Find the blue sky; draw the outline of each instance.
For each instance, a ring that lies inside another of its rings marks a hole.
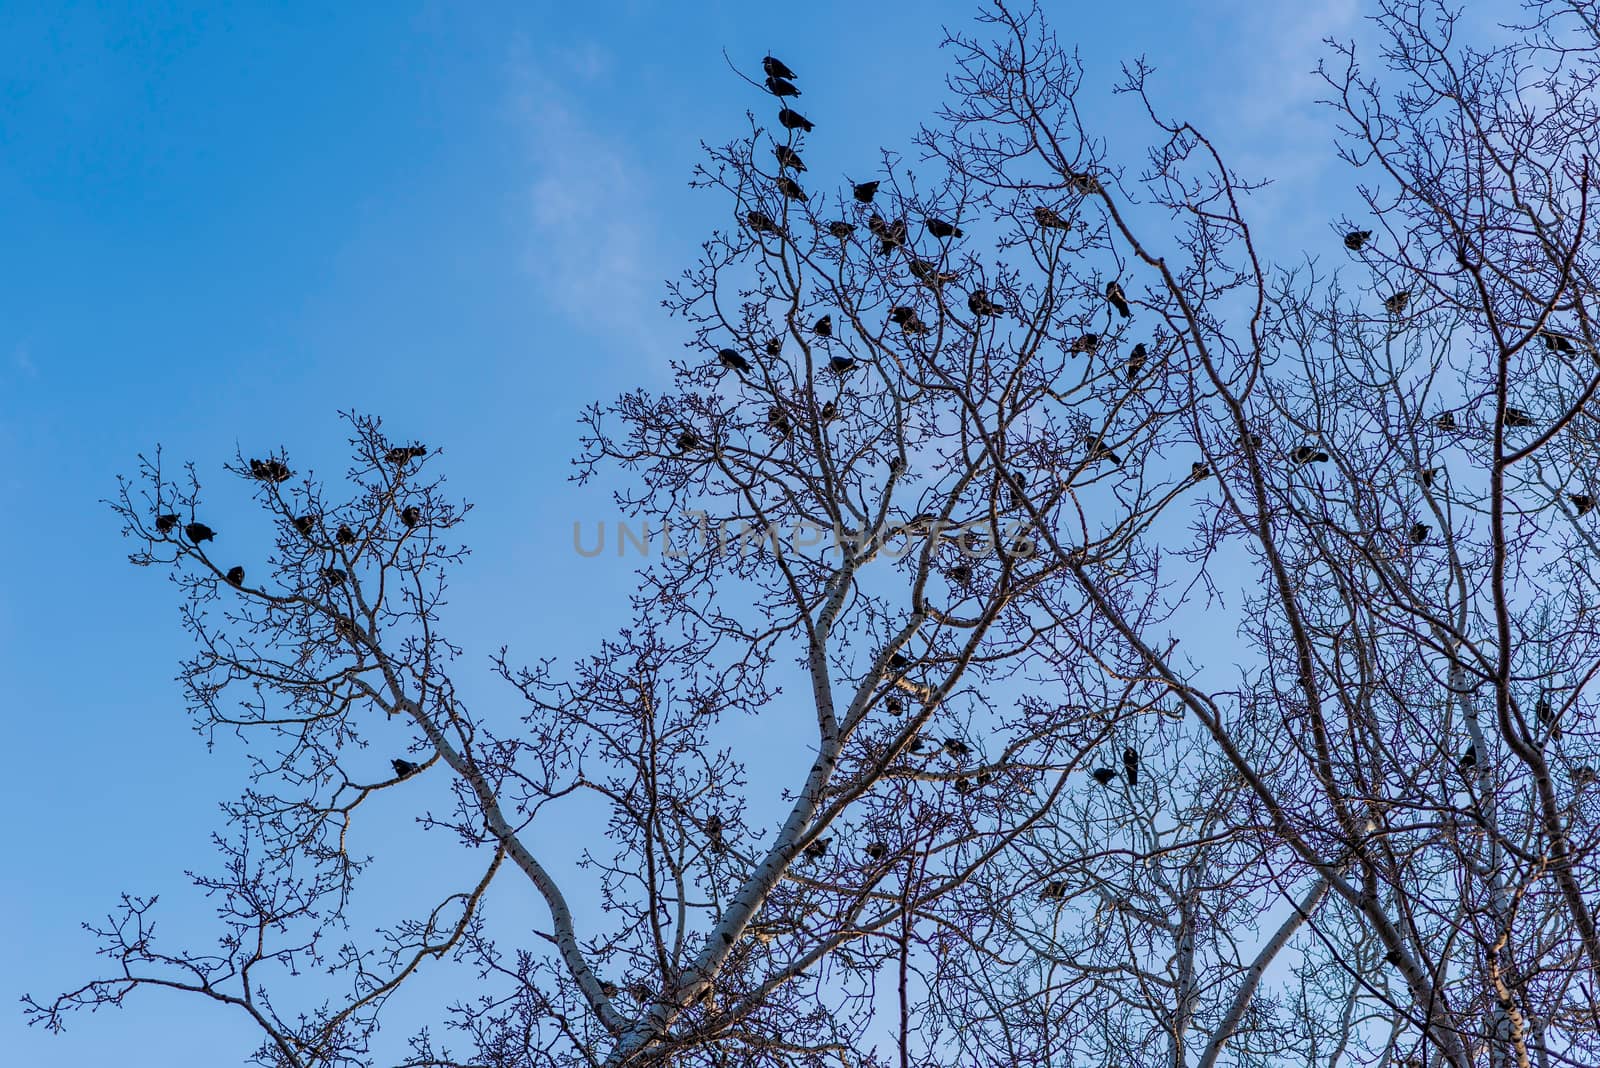
[[[0,791],[8,819],[0,879],[0,993],[50,992],[86,978],[95,965],[78,922],[104,914],[121,890],[181,892],[183,868],[207,863],[216,803],[238,790],[233,758],[192,734],[173,675],[188,647],[178,626],[175,593],[157,574],[132,568],[104,499],[155,443],[214,478],[237,445],[249,453],[284,445],[326,469],[342,464],[342,407],[380,414],[396,434],[443,446],[453,490],[477,503],[469,534],[476,553],[455,581],[451,622],[472,671],[503,641],[526,656],[578,654],[623,623],[630,565],[571,553],[572,521],[615,517],[603,490],[568,486],[578,407],[632,382],[660,382],[684,335],[659,306],[663,281],[691,262],[703,234],[726,223],[727,206],[686,186],[700,143],[736,136],[745,110],[769,105],[725,68],[722,48],[752,71],[769,48],[800,72],[804,111],[819,124],[807,160],[847,171],[883,144],[902,147],[942,97],[941,24],[966,25],[970,3],[756,5],[723,3],[244,5],[215,9],[147,2],[0,5],[0,481],[10,520],[0,524],[0,656],[11,749]],[[1088,114],[1131,151],[1143,142],[1127,102],[1111,98],[1119,60],[1146,53],[1169,108],[1213,131],[1240,171],[1281,179],[1257,204],[1265,243],[1283,257],[1328,241],[1328,218],[1351,203],[1312,76],[1320,35],[1356,33],[1354,6],[1343,0],[1297,9],[1235,0],[1213,4],[1047,5],[1058,33],[1086,54]],[[253,1039],[238,1023],[172,998],[144,997],[129,1011],[77,1019],[65,1037],[25,1030],[15,1010],[0,1016],[8,1062],[36,1066],[234,1063]]]

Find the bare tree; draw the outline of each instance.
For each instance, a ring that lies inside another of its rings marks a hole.
[[[1427,2],[1388,3],[1375,18],[1396,91],[1362,74],[1354,46],[1334,43],[1324,72],[1371,215],[1336,229],[1364,282],[1354,292],[1317,262],[1282,271],[1262,262],[1245,215],[1250,189],[1200,129],[1165,117],[1137,63],[1120,87],[1144,104],[1156,141],[1139,173],[1111,159],[1078,108],[1081,69],[1039,16],[995,4],[954,47],[951,103],[919,137],[915,169],[891,153],[832,188],[804,160],[827,131],[792,110],[709,152],[698,178],[730,211],[668,298],[688,337],[670,391],[634,390],[584,413],[578,478],[606,480],[654,548],[627,629],[579,664],[493,662],[520,711],[479,710],[461,696],[442,597],[465,512],[428,473],[436,457],[352,415],[354,463],[342,484],[293,474],[289,455],[235,461],[277,538],[264,578],[218,558],[196,469],[173,481],[156,455],[116,500],[140,563],[172,570],[198,650],[183,674],[202,731],[239,737],[255,770],[222,835],[223,874],[196,878],[221,904],[221,952],[162,947],[152,936],[153,899],[130,897],[98,934],[113,969],[77,990],[26,1007],[45,1026],[149,986],[187,991],[246,1014],[263,1033],[257,1064],[367,1064],[386,1001],[414,975],[455,968],[473,991],[439,1010],[448,1043],[419,1030],[404,1063],[416,1065],[1031,1064],[1594,1064],[1597,1050],[1594,679],[1596,291],[1589,213],[1600,17],[1593,3],[1532,4],[1527,23],[1482,50],[1461,43],[1452,13]],[[449,780],[455,808],[421,822],[459,850],[455,888],[363,944],[350,931],[363,902],[362,805],[437,777]],[[810,736],[788,782],[753,779],[746,760],[781,725]],[[558,877],[540,827],[576,818],[601,829],[574,877]],[[492,886],[530,886],[546,907],[530,932],[488,906]],[[393,775],[372,776],[366,744],[404,737]],[[779,108],[791,75],[780,62],[763,71]],[[311,965],[344,978],[338,989],[299,977]]]

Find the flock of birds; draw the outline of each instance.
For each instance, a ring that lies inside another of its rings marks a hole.
[[[163,512],[155,517],[154,528],[165,539],[181,528],[183,537],[197,549],[202,543],[215,540],[217,531],[196,519],[184,524],[181,515]],[[258,481],[280,484],[292,478],[292,471],[281,461],[275,458],[266,460],[251,458],[248,463],[249,475]],[[390,447],[383,458],[400,469],[413,460],[425,457],[429,451],[424,445]],[[320,516],[308,514],[294,517],[291,524],[297,533],[308,540],[314,540],[321,523]],[[407,530],[415,529],[423,519],[420,509],[412,504],[397,510],[400,521]],[[319,577],[331,587],[347,582],[348,573],[340,568],[328,566],[319,569]],[[422,769],[421,765],[398,758],[391,761],[397,781],[407,779]],[[333,542],[342,548],[357,544],[358,536],[347,524],[339,524],[334,533]],[[244,589],[246,573],[243,565],[234,565],[222,574],[225,581],[239,589]],[[336,628],[343,635],[349,632],[348,621],[341,619]]]

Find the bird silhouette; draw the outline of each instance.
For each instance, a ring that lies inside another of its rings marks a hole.
[[[1125,746],[1122,752],[1122,760],[1125,778],[1130,785],[1137,785],[1138,781],[1140,760],[1139,755],[1133,747]]]
[[[1052,209],[1042,205],[1034,208],[1033,213],[1036,222],[1041,228],[1063,230],[1071,230],[1071,223]]]
[[[1312,445],[1301,445],[1294,448],[1291,452],[1291,458],[1295,464],[1300,465],[1308,463],[1325,463],[1331,459],[1328,453],[1316,450]]]
[[[711,850],[719,853],[725,851],[726,844],[723,838],[723,824],[719,813],[714,812],[706,819],[705,828]]]
[[[758,233],[780,234],[781,230],[769,216],[758,210],[751,210],[746,213],[746,221],[750,229]]]
[[[908,271],[921,282],[931,288],[937,288],[945,284],[952,283],[959,279],[959,275],[955,272],[941,272],[935,264],[919,258],[913,258],[908,261]]]
[[[779,123],[785,128],[791,130],[798,129],[808,132],[814,130],[814,124],[799,113],[786,107],[779,111]]]
[[[865,851],[868,857],[875,861],[882,860],[887,853],[887,847],[885,843],[879,842],[873,842],[868,845]]]
[[[1568,499],[1572,504],[1578,517],[1582,517],[1595,508],[1597,501],[1595,496],[1584,494],[1568,494]]]
[[[798,76],[781,61],[775,57],[768,55],[763,58],[762,65],[764,73],[769,77],[792,79]]]
[[[1586,765],[1581,765],[1574,768],[1572,774],[1572,779],[1575,786],[1581,787],[1593,784],[1599,777],[1594,769]]]
[[[773,95],[781,98],[786,97],[795,97],[802,95],[800,90],[785,78],[769,75],[765,81],[766,87]]]
[[[1204,480],[1209,477],[1213,473],[1210,467],[1207,463],[1200,461],[1196,461],[1191,464],[1191,478],[1196,481]]]
[[[280,483],[292,477],[292,473],[282,462],[275,459],[264,461],[252,458],[249,462],[249,466],[252,476],[259,480]]]
[[[1092,355],[1096,352],[1100,338],[1098,334],[1089,333],[1080,336],[1071,343],[1068,350],[1071,355],[1083,354]]]
[[[968,299],[968,308],[973,315],[981,317],[1003,315],[1008,311],[1007,307],[997,303],[990,298],[985,289],[980,288],[973,290]]]
[[[1065,880],[1056,880],[1047,883],[1042,892],[1041,897],[1045,899],[1060,899],[1066,896],[1068,885]]]
[[[1469,745],[1458,760],[1457,765],[1458,770],[1464,773],[1469,769],[1476,767],[1477,759],[1475,743]]]
[[[776,188],[787,198],[804,202],[808,199],[800,185],[793,179],[786,175],[780,175],[775,182]]]
[[[1548,696],[1542,694],[1535,704],[1535,716],[1538,723],[1549,731],[1551,739],[1558,739],[1562,736],[1554,707]]]
[[[959,584],[965,585],[972,580],[972,570],[968,565],[962,564],[957,564],[950,568],[948,574],[951,580]]]
[[[910,667],[911,663],[910,659],[900,652],[896,652],[890,656],[888,664],[892,670],[902,671]]]
[[[944,740],[944,750],[951,755],[959,758],[969,756],[972,752],[971,748],[959,738],[947,736]]]
[[[767,424],[779,437],[789,437],[792,427],[787,416],[779,406],[774,405],[768,408],[767,417]]]
[[[810,860],[820,860],[826,853],[831,842],[831,838],[818,838],[805,848],[804,853],[805,857]]]
[[[833,336],[831,314],[825,314],[815,321],[812,328],[814,334],[820,337],[829,338]]]
[[[400,518],[402,522],[408,529],[416,527],[420,521],[420,511],[418,507],[414,506],[408,506],[400,511]]]
[[[342,569],[334,567],[326,567],[321,570],[320,575],[324,582],[330,585],[341,585],[346,582],[348,576],[346,571]]]
[[[876,180],[853,184],[853,194],[856,201],[867,205],[872,202],[881,183]]]
[[[1090,174],[1072,172],[1068,171],[1067,176],[1068,180],[1075,190],[1084,194],[1091,194],[1099,191],[1100,186],[1097,180]]]
[[[421,765],[399,758],[391,759],[391,764],[397,777],[403,780],[421,770]]]
[[[695,448],[699,445],[699,440],[696,434],[691,430],[685,429],[679,435],[676,440],[676,447],[680,453],[689,451]]]
[[[1118,455],[1105,445],[1101,436],[1094,434],[1087,434],[1082,437],[1088,452],[1088,458],[1091,462],[1096,461],[1107,461],[1120,466],[1122,461]]]
[[[230,568],[225,575],[226,580],[232,585],[236,587],[242,587],[245,577],[245,571],[243,567],[237,565]]]
[[[833,421],[838,417],[838,407],[834,401],[829,401],[824,403],[820,411],[819,418],[824,425]]]
[[[1263,443],[1262,437],[1257,433],[1247,431],[1241,436],[1240,445],[1248,449],[1257,449],[1261,447]]]
[[[781,168],[789,168],[799,172],[805,172],[806,168],[799,154],[786,144],[775,144],[774,153]]]
[[[1435,421],[1436,427],[1441,430],[1453,430],[1457,428],[1457,424],[1453,412],[1445,411],[1438,416]]]
[[[158,533],[163,534],[167,534],[176,528],[180,520],[180,516],[176,514],[161,514],[156,517],[155,522],[155,528]]]
[[[419,459],[427,455],[427,450],[424,446],[417,445],[406,447],[396,447],[389,449],[386,455],[386,459],[390,464],[402,465],[413,459]]]
[[[354,544],[357,540],[355,533],[346,525],[340,525],[336,532],[336,540],[338,544],[346,546]]]
[[[1105,290],[1105,298],[1123,318],[1131,318],[1132,312],[1121,286],[1116,280],[1107,283]]]
[[[1408,533],[1409,542],[1413,545],[1421,545],[1426,542],[1431,532],[1431,527],[1427,524],[1420,522],[1415,522],[1410,527]]]
[[[952,783],[952,787],[957,793],[964,794],[971,792],[973,787],[971,780],[965,777],[955,779]]]
[[[1404,312],[1408,304],[1410,295],[1408,291],[1399,291],[1384,300],[1384,308],[1392,315],[1397,316]]]
[[[1372,235],[1371,231],[1351,231],[1344,236],[1344,244],[1347,249],[1354,251],[1360,251]]]
[[[742,377],[748,374],[752,369],[748,360],[735,350],[730,348],[721,348],[717,354],[718,362],[724,369],[736,372]]]
[[[1094,770],[1091,775],[1095,782],[1102,786],[1106,786],[1117,777],[1117,773],[1114,769],[1102,767]]]
[[[1523,410],[1513,407],[1506,407],[1503,422],[1506,427],[1521,428],[1531,427],[1535,425],[1531,416]]]
[[[889,695],[885,700],[885,707],[889,714],[896,716],[902,715],[906,709],[903,700],[897,696],[893,695]]]
[[[1547,350],[1562,354],[1575,354],[1577,350],[1571,340],[1564,335],[1551,331],[1544,331],[1539,335]]]
[[[294,529],[301,535],[308,537],[314,532],[317,520],[316,516],[307,514],[297,517],[292,521]]]
[[[906,242],[907,230],[904,219],[897,220],[892,224],[883,219],[879,214],[873,212],[868,221],[868,229],[880,240],[880,253],[885,254]]]
[[[829,223],[827,228],[830,235],[841,240],[848,239],[854,232],[855,226],[847,221],[840,220]]]
[[[1436,478],[1444,469],[1441,467],[1422,469],[1418,476],[1419,483],[1425,488],[1431,488]]]
[[[209,526],[199,522],[192,522],[184,526],[184,533],[188,540],[195,544],[214,539],[216,534]]]
[[[781,336],[774,336],[765,342],[765,352],[770,357],[776,357],[781,354],[783,345],[783,340]]]
[[[925,222],[926,229],[935,238],[941,240],[952,237],[959,238],[964,236],[963,231],[953,224],[940,218],[928,217]]]
[[[1129,357],[1126,367],[1126,378],[1131,382],[1138,379],[1148,359],[1148,354],[1146,344],[1142,342],[1136,344]]]

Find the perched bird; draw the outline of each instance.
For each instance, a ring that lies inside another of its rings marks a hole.
[[[749,227],[757,233],[765,233],[778,234],[782,231],[769,216],[759,210],[749,210],[746,215],[746,221]]]
[[[696,434],[692,430],[684,429],[677,438],[675,443],[677,448],[680,453],[689,451],[695,448],[699,445],[699,440]]]
[[[1130,785],[1137,785],[1138,780],[1140,759],[1136,750],[1130,746],[1125,746],[1122,752],[1122,760],[1125,778]]]
[[[1404,312],[1408,304],[1410,295],[1408,291],[1401,290],[1395,293],[1384,300],[1384,306],[1391,315],[1397,316]]]
[[[1371,231],[1351,231],[1344,236],[1344,244],[1347,249],[1358,252],[1365,245],[1372,235]]]
[[[781,125],[787,129],[798,129],[808,132],[814,130],[814,124],[799,113],[785,107],[780,112],[778,117]]]
[[[1319,451],[1309,445],[1301,445],[1294,448],[1291,452],[1291,458],[1295,464],[1300,465],[1308,463],[1328,463],[1331,457],[1325,452]]]
[[[793,179],[786,175],[781,175],[776,179],[775,187],[787,198],[804,202],[808,199],[800,185]]]
[[[892,306],[889,311],[889,319],[900,326],[919,317],[915,308],[911,306]]]
[[[1475,743],[1469,745],[1457,762],[1457,769],[1463,773],[1467,770],[1476,767],[1477,759]]]
[[[835,401],[829,401],[824,403],[819,414],[820,421],[824,424],[834,421],[838,416],[838,409]]]
[[[1130,318],[1132,314],[1130,307],[1121,286],[1116,280],[1107,283],[1105,290],[1105,298],[1123,318]]]
[[[326,567],[321,570],[320,574],[322,579],[329,585],[340,585],[347,581],[347,571],[334,567]]]
[[[828,362],[828,369],[834,374],[843,376],[856,368],[857,362],[854,358],[843,356],[832,356]]]
[[[774,95],[780,97],[796,97],[802,94],[794,84],[785,78],[769,75],[765,82],[767,89]]]
[[[888,663],[890,668],[894,670],[906,670],[911,664],[910,659],[900,652],[892,654]]]
[[[357,541],[357,537],[348,525],[340,525],[336,532],[336,540],[338,544],[347,546],[353,544]]]
[[[959,758],[969,756],[973,750],[959,738],[947,737],[944,741],[944,750],[951,755]]]
[[[902,715],[906,709],[903,700],[894,695],[889,695],[885,701],[885,707],[889,714],[896,716]]]
[[[1035,219],[1039,227],[1047,229],[1070,230],[1071,224],[1054,210],[1042,205],[1034,208],[1033,213]]]
[[[1570,339],[1563,335],[1552,331],[1544,331],[1539,335],[1547,350],[1562,354],[1576,354],[1576,348]]]
[[[980,288],[973,290],[968,299],[968,309],[975,317],[1004,315],[1008,309],[1003,305],[997,303],[990,298],[985,289]]]
[[[1419,483],[1425,488],[1431,488],[1437,476],[1443,472],[1443,467],[1436,467],[1422,470],[1418,476]]]
[[[958,793],[965,794],[970,792],[973,788],[971,780],[964,777],[955,779],[952,783],[953,789]]]
[[[297,517],[293,521],[294,529],[303,536],[309,537],[315,529],[317,517],[309,514]]]
[[[1148,356],[1146,344],[1141,342],[1136,344],[1129,357],[1126,367],[1127,379],[1131,382],[1138,379],[1147,361]]]
[[[1582,517],[1595,508],[1597,502],[1596,497],[1586,494],[1568,494],[1568,498],[1573,506],[1578,517]]]
[[[723,838],[723,824],[719,813],[713,812],[706,821],[705,830],[709,840],[710,847],[713,852],[724,852],[726,844]]]
[[[176,514],[161,514],[156,517],[155,524],[155,528],[158,533],[167,534],[176,528],[180,520],[180,516]]]
[[[282,462],[275,459],[264,461],[252,458],[249,462],[250,471],[253,477],[260,480],[280,483],[292,477],[292,473]]]
[[[387,462],[401,466],[412,459],[419,459],[427,455],[427,449],[419,444],[414,446],[391,448],[386,454]]]
[[[1506,407],[1503,422],[1506,427],[1531,427],[1535,424],[1531,416],[1523,410],[1513,407]]]
[[[806,168],[799,154],[786,144],[775,144],[774,153],[781,168],[789,168],[799,172],[805,172]]]
[[[214,540],[215,532],[205,524],[198,522],[192,522],[184,526],[184,532],[188,540],[196,544],[209,540]]]
[[[1102,786],[1106,786],[1117,777],[1117,773],[1114,769],[1102,767],[1094,770],[1091,775],[1095,782]]]
[[[750,363],[739,353],[735,350],[730,348],[721,348],[717,354],[718,362],[724,369],[737,372],[742,378],[752,370]]]
[[[791,432],[792,428],[787,416],[780,406],[774,405],[768,408],[767,417],[767,425],[772,428],[775,433],[782,437],[788,437]]]
[[[856,226],[846,221],[840,220],[829,223],[827,228],[830,235],[841,240],[848,239],[854,232]]]
[[[1541,695],[1535,705],[1535,714],[1537,722],[1543,727],[1549,730],[1551,739],[1557,739],[1561,738],[1561,732],[1552,703],[1546,695]]]
[[[860,203],[867,204],[872,202],[882,182],[875,180],[853,184],[853,197]]]
[[[959,584],[966,584],[972,580],[972,570],[968,565],[962,564],[957,564],[949,569],[948,575],[951,580]]]
[[[763,57],[762,65],[764,73],[769,77],[792,79],[798,76],[781,61],[770,55]]]
[[[830,838],[818,838],[805,848],[804,855],[811,860],[820,860],[826,853],[831,840]]]
[[[933,217],[928,217],[925,222],[926,229],[935,238],[941,240],[952,237],[959,238],[965,236],[960,228],[945,220]]]
[[[917,258],[913,258],[908,261],[908,269],[912,275],[924,284],[932,288],[937,288],[943,284],[952,283],[959,279],[959,275],[955,272],[941,272],[936,265],[928,261]]]
[[[879,214],[873,212],[868,221],[868,229],[880,240],[880,253],[884,254],[905,243],[907,232],[906,224],[904,219],[897,220],[892,224],[883,219]]]
[[[887,853],[887,847],[885,843],[881,842],[873,842],[868,845],[865,851],[869,858],[875,861],[881,860]]]
[[[1058,880],[1047,883],[1041,895],[1045,899],[1060,899],[1066,897],[1067,887],[1067,883],[1063,880]]]
[[[620,989],[616,984],[609,981],[601,981],[599,985],[601,991],[604,996],[608,998],[614,998],[620,993]]]
[[[1081,354],[1093,355],[1097,349],[1099,341],[1099,334],[1089,333],[1079,337],[1071,343],[1068,350],[1071,355]]]
[[[1206,463],[1201,461],[1196,461],[1191,464],[1191,478],[1196,481],[1204,480],[1209,477],[1212,473],[1210,466]]]
[[[1101,436],[1093,434],[1085,434],[1083,440],[1088,450],[1088,460],[1093,461],[1107,461],[1120,466],[1122,461],[1118,455],[1105,445]]]
[[[1431,532],[1431,527],[1427,524],[1420,522],[1415,522],[1410,527],[1408,533],[1409,542],[1413,545],[1421,545],[1426,542]]]
[[[225,577],[228,582],[236,587],[242,587],[245,577],[245,571],[243,567],[236,565],[228,570]]]
[[[942,746],[921,737],[913,738],[908,747],[908,751],[914,754],[922,754],[935,753],[942,750]]]
[[[776,336],[769,339],[765,344],[765,352],[770,357],[776,357],[780,355],[782,351],[783,341],[782,337]]]
[[[1240,442],[1241,446],[1250,449],[1257,449],[1261,447],[1263,443],[1262,437],[1257,433],[1247,431],[1241,437]]]
[[[812,329],[817,336],[827,338],[832,336],[832,325],[831,314],[825,314],[814,322]]]
[[[1457,428],[1457,423],[1452,411],[1445,411],[1438,416],[1435,421],[1436,427],[1441,430],[1453,430]]]
[[[397,758],[391,760],[391,764],[397,777],[401,779],[407,778],[421,770],[421,766],[404,759]]]
[[[1099,191],[1100,187],[1099,183],[1092,175],[1085,173],[1077,173],[1068,171],[1067,177],[1072,186],[1080,193],[1089,194]]]
[[[907,334],[921,335],[929,332],[931,328],[914,314],[899,323],[903,332]]]
[[[400,517],[403,524],[409,529],[417,526],[420,520],[420,511],[418,507],[414,506],[408,506],[400,512]]]

